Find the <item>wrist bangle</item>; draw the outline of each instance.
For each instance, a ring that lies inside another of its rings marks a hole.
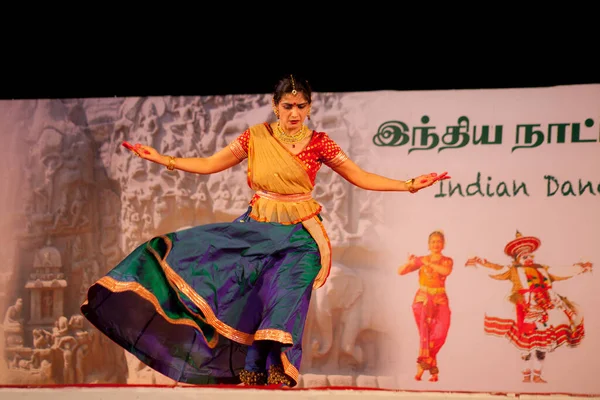
[[[415,193],[419,190],[417,189],[415,189],[413,185],[414,183],[414,178],[408,179],[410,180],[405,181],[405,183],[408,187],[408,191],[411,193]]]
[[[173,171],[175,167],[175,157],[171,156],[169,156],[169,162],[166,168],[170,171]]]

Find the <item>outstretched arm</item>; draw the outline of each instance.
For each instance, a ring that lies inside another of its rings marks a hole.
[[[559,276],[549,273],[550,278],[553,282],[554,281],[566,280],[578,275],[585,273],[590,272],[592,268],[592,263],[590,262],[581,262],[573,264],[574,269],[574,273],[571,275],[563,276]]]
[[[475,266],[479,264],[480,265],[484,267],[496,270],[500,270],[500,269],[504,268],[504,266],[490,262],[486,259],[483,259],[479,257],[473,257],[469,259],[468,259],[464,266]]]
[[[225,170],[238,164],[242,161],[234,155],[229,147],[227,146],[211,156],[204,158],[197,157],[183,158],[172,158],[166,155],[159,154],[155,149],[149,146],[140,145],[136,145],[136,151],[142,158],[168,167],[170,162],[174,169],[200,174],[211,174]]]
[[[435,173],[420,176],[414,179],[411,185],[405,181],[397,180],[389,178],[365,171],[351,160],[349,158],[338,166],[332,168],[336,172],[349,182],[356,186],[366,190],[381,191],[409,191],[412,185],[413,192],[432,185],[437,181],[440,180],[450,179],[446,172],[439,175]]]

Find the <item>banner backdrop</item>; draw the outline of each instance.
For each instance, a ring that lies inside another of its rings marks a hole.
[[[599,262],[598,229],[600,221],[600,84],[530,89],[474,90],[403,92],[315,93],[309,128],[327,132],[359,166],[370,172],[404,180],[426,173],[447,171],[452,178],[415,194],[367,191],[353,186],[323,165],[313,195],[324,206],[323,219],[332,244],[333,266],[327,284],[314,292],[306,330],[301,374],[303,386],[346,385],[430,391],[599,394],[600,319],[594,311],[600,307],[595,269]],[[171,171],[133,156],[120,146],[121,140],[152,145],[162,153],[178,157],[207,156],[227,145],[251,125],[274,120],[268,93],[247,95],[3,101],[0,106],[2,194],[0,198],[4,260],[0,269],[0,306],[4,311],[0,384],[165,383],[165,379],[147,368],[96,331],[78,313],[87,288],[139,244],[157,235],[199,224],[232,220],[246,210],[252,194],[246,183],[246,163],[209,177]],[[442,249],[443,259],[430,256],[431,249]]]

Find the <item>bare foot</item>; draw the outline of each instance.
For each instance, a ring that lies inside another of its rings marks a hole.
[[[424,370],[418,363],[417,368],[417,374],[415,376],[415,380],[420,381],[421,381],[423,373],[424,373]]]
[[[534,383],[547,383],[547,381],[542,378],[542,377],[538,375],[534,375],[533,380]]]
[[[431,382],[437,382],[438,380],[438,374],[435,374],[431,375],[431,376],[429,380]]]

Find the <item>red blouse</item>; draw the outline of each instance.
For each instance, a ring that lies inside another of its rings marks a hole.
[[[322,164],[326,165],[333,168],[343,163],[348,157],[335,141],[334,141],[324,132],[319,132],[313,131],[312,137],[308,144],[295,158],[302,163],[310,178],[312,184],[314,185],[316,176]],[[247,159],[250,130],[248,129],[238,137],[234,141],[229,147],[239,160]]]

